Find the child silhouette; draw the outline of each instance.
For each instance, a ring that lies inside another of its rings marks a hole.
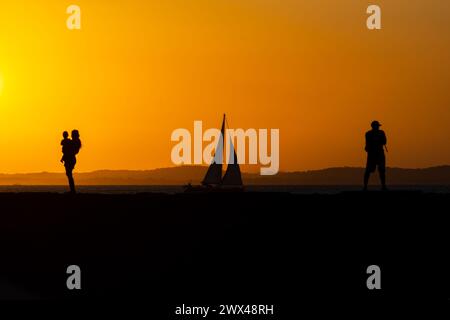
[[[66,131],[64,131],[63,134],[63,140],[61,141],[62,151],[63,155],[60,161],[63,163],[65,162],[65,155],[67,155],[69,151],[71,140],[67,137],[69,137],[69,133]]]

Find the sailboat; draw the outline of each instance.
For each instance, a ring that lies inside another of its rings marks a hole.
[[[222,177],[224,142],[225,132],[226,116],[224,113],[221,129],[221,133],[212,162],[209,167],[200,186],[194,186],[189,183],[189,184],[185,186],[185,192],[230,192],[243,191],[243,185],[240,168],[234,146],[230,138],[230,141],[230,158],[225,173]]]

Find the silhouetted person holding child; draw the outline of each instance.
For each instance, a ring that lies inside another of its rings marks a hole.
[[[73,130],[71,134],[71,139],[68,138],[68,132],[66,131],[63,132],[63,139],[61,142],[63,157],[62,155],[61,161],[64,165],[70,188],[70,193],[76,193],[74,180],[73,177],[73,170],[75,166],[76,162],[76,157],[81,147],[81,143],[80,136],[78,130]]]
[[[367,153],[367,161],[364,178],[364,191],[366,191],[368,186],[369,178],[371,173],[375,172],[377,166],[382,186],[382,190],[387,190],[385,178],[386,164],[384,149],[386,147],[387,139],[384,131],[379,129],[381,125],[378,121],[373,121],[371,124],[372,130],[368,131],[365,135],[365,150]]]

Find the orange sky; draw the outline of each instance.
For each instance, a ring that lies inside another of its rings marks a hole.
[[[219,127],[223,112],[228,114],[231,127],[239,128],[280,128],[280,170],[301,170],[337,166],[364,166],[363,137],[372,119],[380,120],[388,136],[388,166],[421,167],[450,163],[450,81],[450,2],[446,0],[378,0],[372,1],[346,0],[191,0],[145,1],[141,0],[51,1],[2,0],[0,7],[0,172],[62,171],[59,142],[63,130],[79,129],[84,146],[80,153],[76,171],[87,171],[102,169],[147,169],[171,166],[171,132],[177,128],[192,128],[194,120],[204,120],[204,127]],[[382,31],[368,31],[365,25],[367,5],[375,3],[382,7]],[[71,31],[66,28],[66,7],[77,3],[82,9],[82,31]]]

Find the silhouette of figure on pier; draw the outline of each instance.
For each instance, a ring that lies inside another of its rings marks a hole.
[[[65,130],[63,133],[63,139],[61,143],[63,155],[61,161],[64,165],[69,184],[71,194],[72,193],[76,193],[75,185],[73,177],[73,170],[75,166],[76,162],[76,157],[81,147],[81,143],[80,136],[78,130],[73,130],[71,133],[71,139],[68,138],[68,134]]]
[[[385,133],[380,128],[381,124],[377,121],[373,121],[371,124],[372,130],[366,132],[365,137],[365,150],[367,153],[367,162],[364,177],[364,191],[366,191],[368,186],[369,178],[371,173],[375,172],[377,166],[382,186],[382,190],[387,190],[386,185],[385,170],[386,172],[386,162],[384,150],[386,148],[387,140]]]

